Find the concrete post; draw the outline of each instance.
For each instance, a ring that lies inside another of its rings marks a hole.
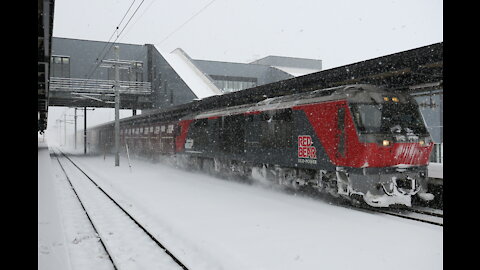
[[[74,148],[76,151],[77,147],[77,108],[74,108]]]
[[[119,159],[120,139],[120,135],[119,114],[120,101],[119,86],[119,65],[117,62],[115,65],[115,135],[114,133],[115,139],[115,166],[119,166]],[[119,46],[115,46],[114,48],[116,60],[119,61]]]
[[[86,156],[87,152],[87,107],[84,107],[84,153]]]

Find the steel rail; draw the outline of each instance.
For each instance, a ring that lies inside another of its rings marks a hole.
[[[423,214],[431,216],[439,217],[443,218],[443,214],[431,212],[426,210],[424,210],[413,208],[409,208],[404,210],[416,213]]]
[[[329,200],[333,200],[337,206],[343,207],[356,210],[364,210],[370,212],[375,212],[417,221],[431,224],[443,227],[443,215],[438,214],[420,210],[416,209],[417,210],[412,210],[412,208],[403,208],[398,210],[403,210],[413,212],[417,211],[416,214],[422,214],[426,216],[442,218],[442,223],[425,219],[418,217],[414,217],[391,211],[395,211],[397,209],[391,208],[383,208],[373,207],[368,205],[362,201],[356,200],[352,200],[340,197],[337,198],[329,196]],[[315,198],[320,195],[329,195],[322,192],[318,192],[313,194],[307,194],[307,196]]]
[[[367,210],[368,211],[381,213],[394,216],[403,218],[417,221],[431,224],[441,226],[443,227],[443,223],[441,223],[416,217],[412,217],[404,214],[392,212],[392,209],[384,209],[369,207],[364,206],[360,205],[357,205],[353,207],[355,207]],[[433,215],[428,215],[431,216]]]

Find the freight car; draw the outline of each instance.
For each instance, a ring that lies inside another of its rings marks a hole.
[[[213,174],[238,175],[244,177],[262,177],[279,184],[296,188],[306,186],[354,201],[360,201],[375,207],[388,207],[394,205],[411,206],[412,195],[427,201],[433,199],[433,195],[427,191],[427,167],[433,144],[415,100],[406,94],[391,91],[371,85],[356,84],[270,98],[257,102],[205,110],[186,111],[180,115],[169,114],[167,110],[121,120],[121,141],[137,154],[151,157],[168,156],[173,158],[176,163],[191,168],[197,168]],[[113,124],[109,123],[91,130],[97,149],[105,150],[113,145]]]

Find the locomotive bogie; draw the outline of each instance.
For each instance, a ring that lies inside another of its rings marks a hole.
[[[374,168],[352,169],[347,173],[343,173],[343,177],[339,177],[339,173],[337,170],[337,178],[342,179],[344,184],[349,186],[343,193],[339,188],[339,193],[349,196],[353,194],[361,195],[366,203],[372,206],[379,207],[388,207],[392,205],[400,205],[411,206],[411,197],[420,192],[425,193],[426,189],[426,167],[418,167],[414,166],[407,171],[399,171],[395,168]],[[345,172],[344,167],[341,171]]]

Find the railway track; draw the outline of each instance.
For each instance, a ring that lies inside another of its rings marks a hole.
[[[443,218],[443,210],[436,209],[423,207],[412,207],[411,209],[407,209],[408,211],[422,214],[439,217]]]
[[[366,209],[369,211],[381,213],[402,218],[407,219],[413,220],[425,223],[433,224],[434,225],[443,226],[443,211],[436,211],[436,209],[421,208],[417,208],[393,209],[385,209],[360,206],[360,208]]]
[[[53,154],[71,187],[77,197],[101,244],[105,250],[112,264],[114,269],[181,269],[188,270],[188,268],[170,251],[159,241],[141,224],[131,215],[74,162],[67,156],[57,149]]]
[[[340,198],[336,198],[328,197],[328,200],[334,202],[339,206],[356,209],[364,210],[370,212],[375,212],[417,221],[431,224],[441,226],[443,226],[443,210],[417,206],[409,208],[377,208],[369,206],[361,201],[356,200],[355,202],[348,200]],[[309,197],[314,198],[321,199],[325,199],[325,194],[316,192],[310,190],[310,192],[303,191],[302,194]],[[287,191],[293,194],[299,191],[291,189]]]

